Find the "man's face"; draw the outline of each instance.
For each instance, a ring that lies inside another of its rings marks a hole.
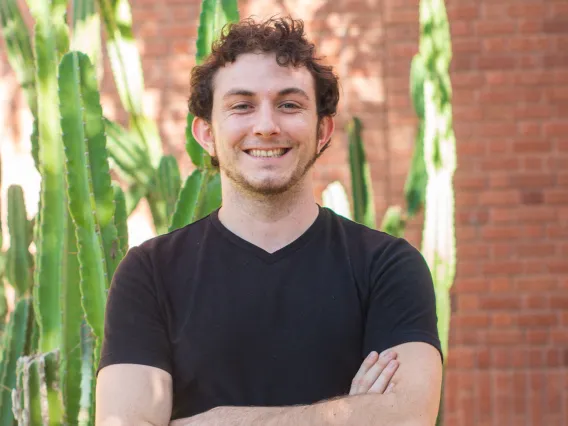
[[[213,148],[218,161],[221,172],[241,190],[259,195],[273,195],[285,192],[301,181],[315,161],[317,154],[330,135],[329,131],[323,130],[325,139],[321,145],[318,136],[318,121],[313,77],[306,68],[281,67],[277,64],[274,55],[258,54],[243,54],[233,63],[218,70],[213,83],[214,88],[210,153]]]

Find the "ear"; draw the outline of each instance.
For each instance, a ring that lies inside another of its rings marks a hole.
[[[321,150],[327,143],[330,139],[334,131],[335,127],[335,122],[333,116],[324,116],[321,120],[319,126],[318,140],[317,149],[318,154]]]
[[[198,117],[194,117],[192,124],[192,134],[196,140],[210,156],[215,156],[215,148],[213,131],[210,123],[202,118]]]

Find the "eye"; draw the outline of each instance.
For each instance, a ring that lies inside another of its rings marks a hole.
[[[237,110],[246,111],[250,105],[246,104],[237,104],[233,106],[232,109]]]
[[[287,102],[282,104],[281,103],[281,107],[284,107],[284,109],[292,110],[294,109],[298,109],[300,108],[297,104],[289,102]]]

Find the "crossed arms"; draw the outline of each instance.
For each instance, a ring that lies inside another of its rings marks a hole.
[[[439,406],[442,376],[442,365],[438,351],[431,345],[419,342],[411,342],[396,346],[390,349],[396,356],[394,375],[386,369],[384,360],[368,359],[354,378],[350,394],[343,397],[307,405],[280,407],[219,407],[195,416],[170,422],[172,407],[172,380],[169,374],[157,368],[128,364],[121,364],[105,367],[99,373],[96,392],[96,426],[121,426],[132,425],[155,426],[249,426],[253,425],[280,426],[341,426],[345,425],[372,426],[434,426]],[[394,385],[387,390],[387,383]]]

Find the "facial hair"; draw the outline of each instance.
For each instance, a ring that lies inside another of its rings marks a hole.
[[[289,191],[301,181],[312,167],[321,154],[315,149],[313,153],[306,162],[298,164],[289,179],[285,182],[276,184],[272,181],[263,181],[260,185],[251,183],[243,174],[225,165],[217,156],[212,156],[212,164],[217,163],[220,170],[224,172],[227,177],[242,191],[256,197],[270,197],[281,195]],[[214,138],[215,152],[217,152],[217,146]],[[289,142],[286,146],[293,146]],[[316,136],[319,136],[319,130]]]

